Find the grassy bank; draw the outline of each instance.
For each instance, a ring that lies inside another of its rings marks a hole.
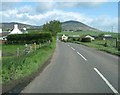
[[[118,33],[108,32],[103,32],[89,31],[81,31],[77,32],[62,32],[58,33],[58,36],[60,36],[64,34],[67,35],[80,35],[80,36],[88,34],[92,35],[97,36],[100,34],[105,34],[112,35],[113,39],[114,38],[118,37]]]
[[[106,42],[97,40],[96,41],[88,42],[90,43],[86,42],[87,43],[84,42],[74,41],[74,43],[85,45],[85,46],[97,49],[97,50],[104,51],[111,54],[115,55],[120,56],[120,51],[117,51],[119,50],[112,45],[114,44],[110,42],[112,41],[109,41],[107,42],[108,46],[106,47],[105,48],[104,43]]]
[[[3,44],[2,47],[2,55],[3,53],[2,58],[8,60],[6,59],[11,57],[12,58],[17,55],[16,54],[17,48],[21,49],[20,50],[24,50],[24,47],[26,46],[22,45],[11,45],[7,44],[9,45]],[[22,51],[22,52],[23,52],[24,51]]]
[[[98,50],[104,51],[108,53],[114,54],[115,55],[120,56],[120,53],[116,47],[116,39],[108,40],[106,40],[107,44],[107,47],[104,46],[105,42],[104,40],[100,40],[94,39],[96,40],[91,42],[87,42],[73,41],[72,39],[71,43],[72,42],[84,45],[90,47],[94,48]],[[67,35],[79,35],[80,37],[87,34],[94,36],[97,36],[101,34],[106,34],[110,35],[114,38],[118,38],[119,33],[118,35],[118,33],[108,32],[102,32],[88,31],[81,31],[79,32],[64,32],[58,33],[58,36],[60,36],[64,34]]]
[[[40,68],[50,57],[52,55],[55,48],[55,38],[52,43],[50,45],[42,47],[39,49],[38,49],[35,51],[27,55],[24,55],[18,58],[16,57],[3,57],[2,62],[2,84],[5,84],[10,82],[11,81],[19,79],[30,75],[34,72],[38,70],[38,68]],[[4,48],[8,48],[5,46],[3,48],[4,51]],[[10,51],[10,48],[8,47],[9,48],[8,51]],[[21,48],[23,48],[22,45]],[[12,47],[11,50],[13,49],[14,50]],[[12,46],[15,47],[17,46]]]

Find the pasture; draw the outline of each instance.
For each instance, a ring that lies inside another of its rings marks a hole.
[[[25,55],[23,51],[24,51],[25,45],[3,45],[2,50],[3,51],[2,56],[2,73],[0,73],[0,76],[2,76],[2,84],[5,84],[15,80],[23,78],[30,75],[34,72],[38,70],[38,68],[39,68],[43,65],[45,61],[49,59],[53,52],[55,48],[55,41],[56,41],[54,37],[53,40],[50,44],[44,44],[40,47],[42,48],[38,48],[32,52],[26,55]],[[21,54],[18,58],[16,55],[16,51],[18,47],[21,51],[20,52]]]
[[[117,39],[119,34],[118,33],[106,32],[102,32],[88,31],[81,31],[79,32],[64,32],[58,33],[58,36],[60,36],[64,34],[68,36],[69,35],[80,35],[80,37],[84,35],[88,35],[87,34],[94,36],[99,36],[101,34],[105,34],[110,35],[114,38],[110,40],[104,40],[106,41],[102,40],[99,40],[95,39],[95,41],[90,42],[86,42],[74,41],[70,41],[78,44],[80,44],[90,47],[94,48],[98,50],[104,51],[112,54],[120,56],[120,52],[119,52],[117,47],[116,49],[116,37]],[[107,45],[105,48],[105,43],[107,43]]]
[[[90,35],[97,36],[100,34],[105,34],[112,35],[113,39],[114,38],[118,37],[118,33],[106,32],[101,32],[97,31],[99,32],[93,31],[82,31],[78,32],[62,32],[58,33],[58,36],[60,36],[64,34],[67,35],[80,35],[80,36],[88,34]]]

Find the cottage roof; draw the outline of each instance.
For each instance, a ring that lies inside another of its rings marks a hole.
[[[113,37],[110,35],[102,35],[105,37]]]
[[[22,33],[18,28],[18,24],[16,24],[15,23],[14,28],[10,33],[11,34],[22,34]]]

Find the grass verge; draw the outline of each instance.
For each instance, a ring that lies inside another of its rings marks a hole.
[[[106,47],[103,45],[104,43],[100,41],[86,42],[87,43],[84,42],[74,41],[74,43],[85,45],[85,46],[97,49],[98,50],[102,51],[115,55],[120,56],[120,51],[118,51],[118,49],[114,47],[109,47],[111,46]]]
[[[25,55],[18,58],[9,58],[4,60],[4,59],[3,57],[2,64],[2,84],[4,85],[9,84],[9,83],[14,81],[17,80],[21,79],[25,77],[30,76],[40,68],[44,65],[44,64],[51,56],[52,55],[56,45],[55,39],[55,37],[53,41],[50,45],[46,46],[43,47],[25,56]]]

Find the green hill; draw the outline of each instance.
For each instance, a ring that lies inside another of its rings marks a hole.
[[[62,25],[62,30],[65,31],[100,31],[87,25],[81,22],[71,20],[69,21],[63,22]]]

